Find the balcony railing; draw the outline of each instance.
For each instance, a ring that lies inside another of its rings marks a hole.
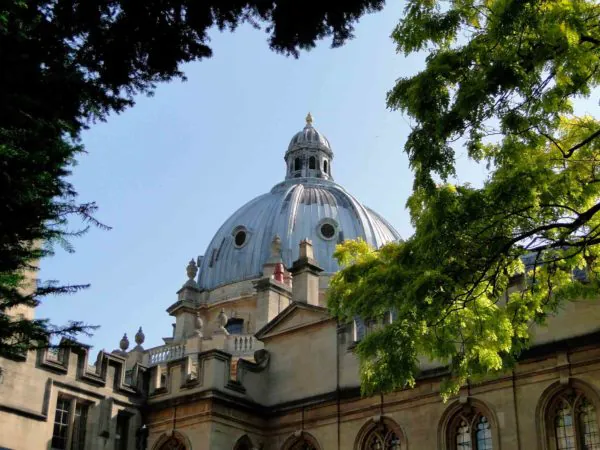
[[[224,350],[229,353],[233,355],[240,356],[249,356],[253,355],[256,350],[262,348],[262,343],[256,339],[253,335],[249,334],[243,334],[237,335],[227,335],[226,345]]]
[[[175,359],[183,357],[185,354],[185,344],[177,344],[179,345],[165,346],[158,347],[148,350],[148,365],[155,365],[169,361]]]

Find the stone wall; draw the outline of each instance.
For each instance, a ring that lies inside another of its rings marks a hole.
[[[29,353],[24,360],[18,361],[0,358],[2,373],[0,377],[0,447],[17,450],[50,449],[58,397],[65,398],[87,405],[87,429],[85,435],[85,450],[115,448],[117,414],[121,413],[129,417],[128,449],[133,450],[135,446],[135,433],[142,423],[139,408],[142,402],[143,367],[135,366],[127,375],[132,380],[126,379],[126,359],[116,355],[99,352],[95,367],[88,364],[88,349],[82,346],[62,349],[57,353],[45,350]]]

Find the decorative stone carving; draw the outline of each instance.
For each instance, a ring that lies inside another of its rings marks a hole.
[[[281,239],[279,235],[275,235],[271,243],[271,257],[275,259],[279,259],[281,254]]]
[[[227,324],[229,319],[224,310],[225,309],[221,309],[221,310],[217,317],[217,323],[218,327],[217,328],[214,332],[214,334],[223,334],[228,335],[229,333],[225,327]]]
[[[195,327],[194,334],[199,337],[203,336],[202,328],[203,330],[203,321],[199,312],[197,312],[195,318],[194,323]]]
[[[187,274],[188,278],[193,280],[196,276],[198,272],[198,267],[195,262],[194,259],[191,259],[186,269]]]
[[[119,346],[121,350],[121,351],[125,352],[128,348],[130,344],[126,333],[125,333],[120,341]]]
[[[223,308],[222,308],[218,316],[217,315],[217,320],[219,327],[224,329],[227,324],[228,320],[228,317],[225,312]]]
[[[144,334],[141,326],[140,325],[139,329],[135,335],[135,341],[137,345],[140,349],[145,340],[145,334]]]

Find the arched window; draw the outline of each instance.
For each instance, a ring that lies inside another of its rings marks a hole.
[[[546,414],[547,448],[554,450],[600,450],[600,424],[595,406],[585,393],[579,389],[567,388],[556,394],[551,401]]]
[[[320,446],[318,444],[316,440],[313,436],[306,432],[301,432],[294,435],[287,439],[282,448],[284,450],[320,450]]]
[[[452,427],[455,434],[454,443],[454,449],[459,450],[493,450],[491,426],[486,416],[477,414],[472,417],[461,415]]]
[[[234,447],[234,450],[252,450],[255,448],[254,447],[251,440],[250,439],[247,435],[244,435],[237,441]]]
[[[359,432],[354,446],[355,450],[405,450],[407,447],[404,435],[398,425],[390,419],[385,417],[376,421],[372,420],[366,423]]]
[[[173,437],[171,437],[165,442],[161,445],[160,450],[186,450],[186,447],[184,443],[180,442],[177,438]]]
[[[309,169],[315,169],[316,167],[316,160],[314,156],[311,156],[309,159]]]
[[[496,422],[490,410],[481,402],[474,399],[469,399],[467,403],[463,404],[456,402],[445,413],[440,426],[440,439],[443,444],[441,447],[447,450],[498,450],[497,445],[498,440]]]
[[[323,170],[326,174],[328,171],[328,164],[327,160],[324,160],[323,163]]]
[[[294,161],[294,170],[296,171],[301,170],[301,159],[299,158],[295,158]]]
[[[154,446],[153,449],[158,450],[190,450],[191,446],[188,439],[183,435],[179,432],[175,431],[173,435],[169,436],[165,435],[161,436],[161,437]]]

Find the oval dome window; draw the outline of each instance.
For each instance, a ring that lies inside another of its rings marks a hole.
[[[335,224],[332,223],[328,221],[323,223],[319,226],[319,232],[322,238],[328,240],[332,239],[335,237],[337,230]]]
[[[235,234],[234,241],[236,246],[239,247],[243,246],[246,241],[247,236],[245,231],[244,230],[240,230]]]

